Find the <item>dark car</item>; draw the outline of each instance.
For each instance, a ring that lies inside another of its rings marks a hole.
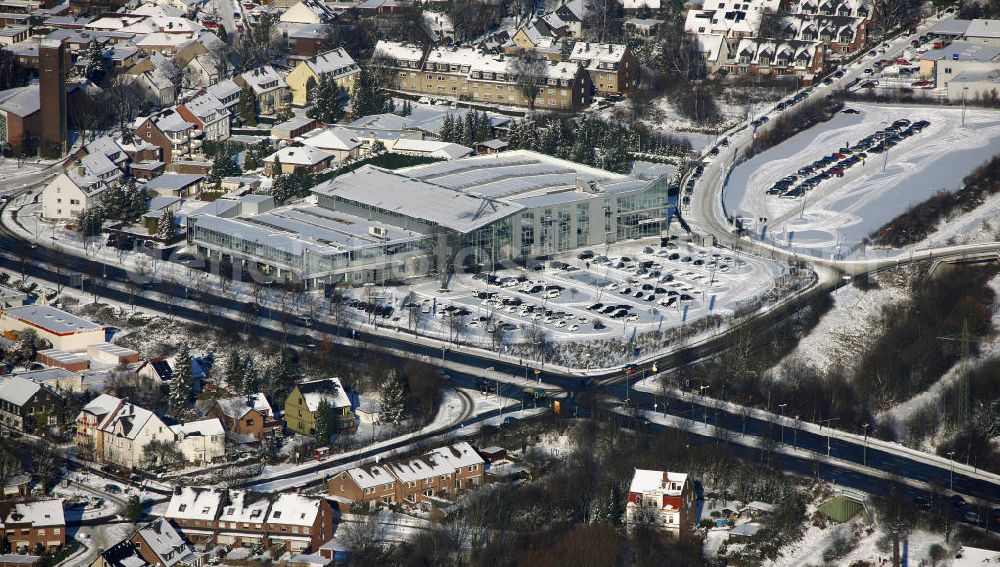
[[[596,330],[601,330],[606,328],[606,325],[599,321],[595,321],[593,324],[593,328]]]
[[[603,308],[605,304],[600,303],[596,303],[587,308],[589,309],[588,310],[594,311],[595,310],[599,310]]]

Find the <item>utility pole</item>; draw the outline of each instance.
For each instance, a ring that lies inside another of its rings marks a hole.
[[[784,422],[783,413],[784,409],[787,405],[787,403],[783,403],[778,405],[780,409],[781,435],[781,443],[784,444]]]
[[[959,382],[959,395],[957,413],[959,420],[959,426],[963,427],[969,424],[971,420],[971,388],[970,381],[971,368],[966,364]],[[964,361],[969,357],[971,350],[970,344],[974,343],[978,344],[982,341],[973,338],[969,329],[968,320],[963,320],[963,325],[961,333],[957,335],[938,337],[939,340],[959,342],[960,346],[960,360]]]

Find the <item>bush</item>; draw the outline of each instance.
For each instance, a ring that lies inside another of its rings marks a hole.
[[[752,144],[746,149],[745,156],[748,159],[818,124],[833,118],[844,106],[843,102],[830,99],[824,99],[805,102],[791,111],[787,112],[770,122],[770,126],[761,128],[758,132]]]

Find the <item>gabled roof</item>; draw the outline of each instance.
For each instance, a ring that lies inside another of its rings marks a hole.
[[[683,485],[687,480],[688,476],[687,474],[650,470],[636,469],[628,491],[636,493],[653,492],[662,492],[668,494],[679,494],[680,491],[673,491],[666,488],[666,483],[675,482]]]
[[[287,146],[273,153],[265,158],[264,162],[274,162],[277,158],[282,164],[303,165],[315,165],[332,157],[328,152],[308,145],[301,145],[299,146]]]
[[[242,490],[229,490],[218,517],[219,521],[263,523],[271,504],[270,496],[264,493]]]
[[[306,526],[313,526],[319,511],[322,499],[296,494],[285,493],[280,495],[272,504],[268,514],[266,522],[273,523]]]
[[[353,132],[339,126],[331,126],[312,135],[301,139],[303,143],[309,146],[326,150],[349,151],[362,145],[361,143],[353,138]]]
[[[42,389],[41,385],[31,380],[23,378],[20,376],[10,376],[12,377],[0,378],[0,400],[19,407],[26,404]]]
[[[170,430],[176,435],[186,437],[194,437],[199,436],[204,437],[225,435],[225,431],[219,419],[215,418],[211,418],[180,424],[170,426]]]
[[[216,403],[225,416],[235,419],[240,419],[253,410],[264,415],[270,416],[274,416],[274,412],[266,397],[263,393],[257,393],[250,396],[238,396],[216,400]]]
[[[119,436],[134,440],[142,430],[155,416],[152,411],[139,407],[134,404],[126,402],[108,416],[100,426],[101,430],[114,436]]]
[[[341,383],[339,378],[329,378],[299,383],[296,387],[305,400],[306,405],[310,412],[314,412],[318,410],[319,406],[322,401],[328,402],[335,408],[350,407],[351,403]]]
[[[174,519],[203,520],[215,520],[220,509],[226,501],[226,493],[224,489],[184,486],[186,487],[176,487],[171,497],[164,517]]]
[[[109,414],[117,409],[124,401],[116,397],[106,394],[101,394],[86,404],[81,411],[91,414],[102,419]]]
[[[269,65],[265,65],[243,73],[240,76],[250,87],[257,95],[263,94],[281,88],[287,88],[287,84],[274,68]]]
[[[137,535],[142,538],[148,547],[159,558],[159,564],[165,567],[170,567],[179,563],[192,552],[191,548],[168,521],[163,518],[159,518],[137,530]]]
[[[34,527],[65,526],[65,522],[62,499],[52,499],[16,503],[7,513],[0,525],[16,523],[18,524],[29,523]]]
[[[351,56],[342,48],[340,48],[319,54],[312,58],[305,60],[305,64],[309,66],[317,75],[331,74],[339,77],[348,73],[360,70],[357,64]]]

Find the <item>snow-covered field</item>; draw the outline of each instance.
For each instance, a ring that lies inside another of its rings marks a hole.
[[[912,205],[922,201],[941,189],[956,190],[965,175],[996,153],[1000,143],[1000,110],[968,109],[963,127],[961,108],[899,106],[851,103],[849,107],[861,110],[860,114],[839,114],[829,121],[806,131],[736,167],[723,194],[727,212],[750,219],[766,218],[767,229],[756,225],[756,234],[764,232],[767,238],[782,246],[794,246],[798,251],[827,256],[836,253],[852,255],[862,239]],[[803,198],[790,199],[764,194],[775,182],[820,158],[875,132],[902,117],[911,121],[928,120],[931,124],[921,132],[904,140],[886,153],[876,155],[846,170],[844,177],[825,180]]]

